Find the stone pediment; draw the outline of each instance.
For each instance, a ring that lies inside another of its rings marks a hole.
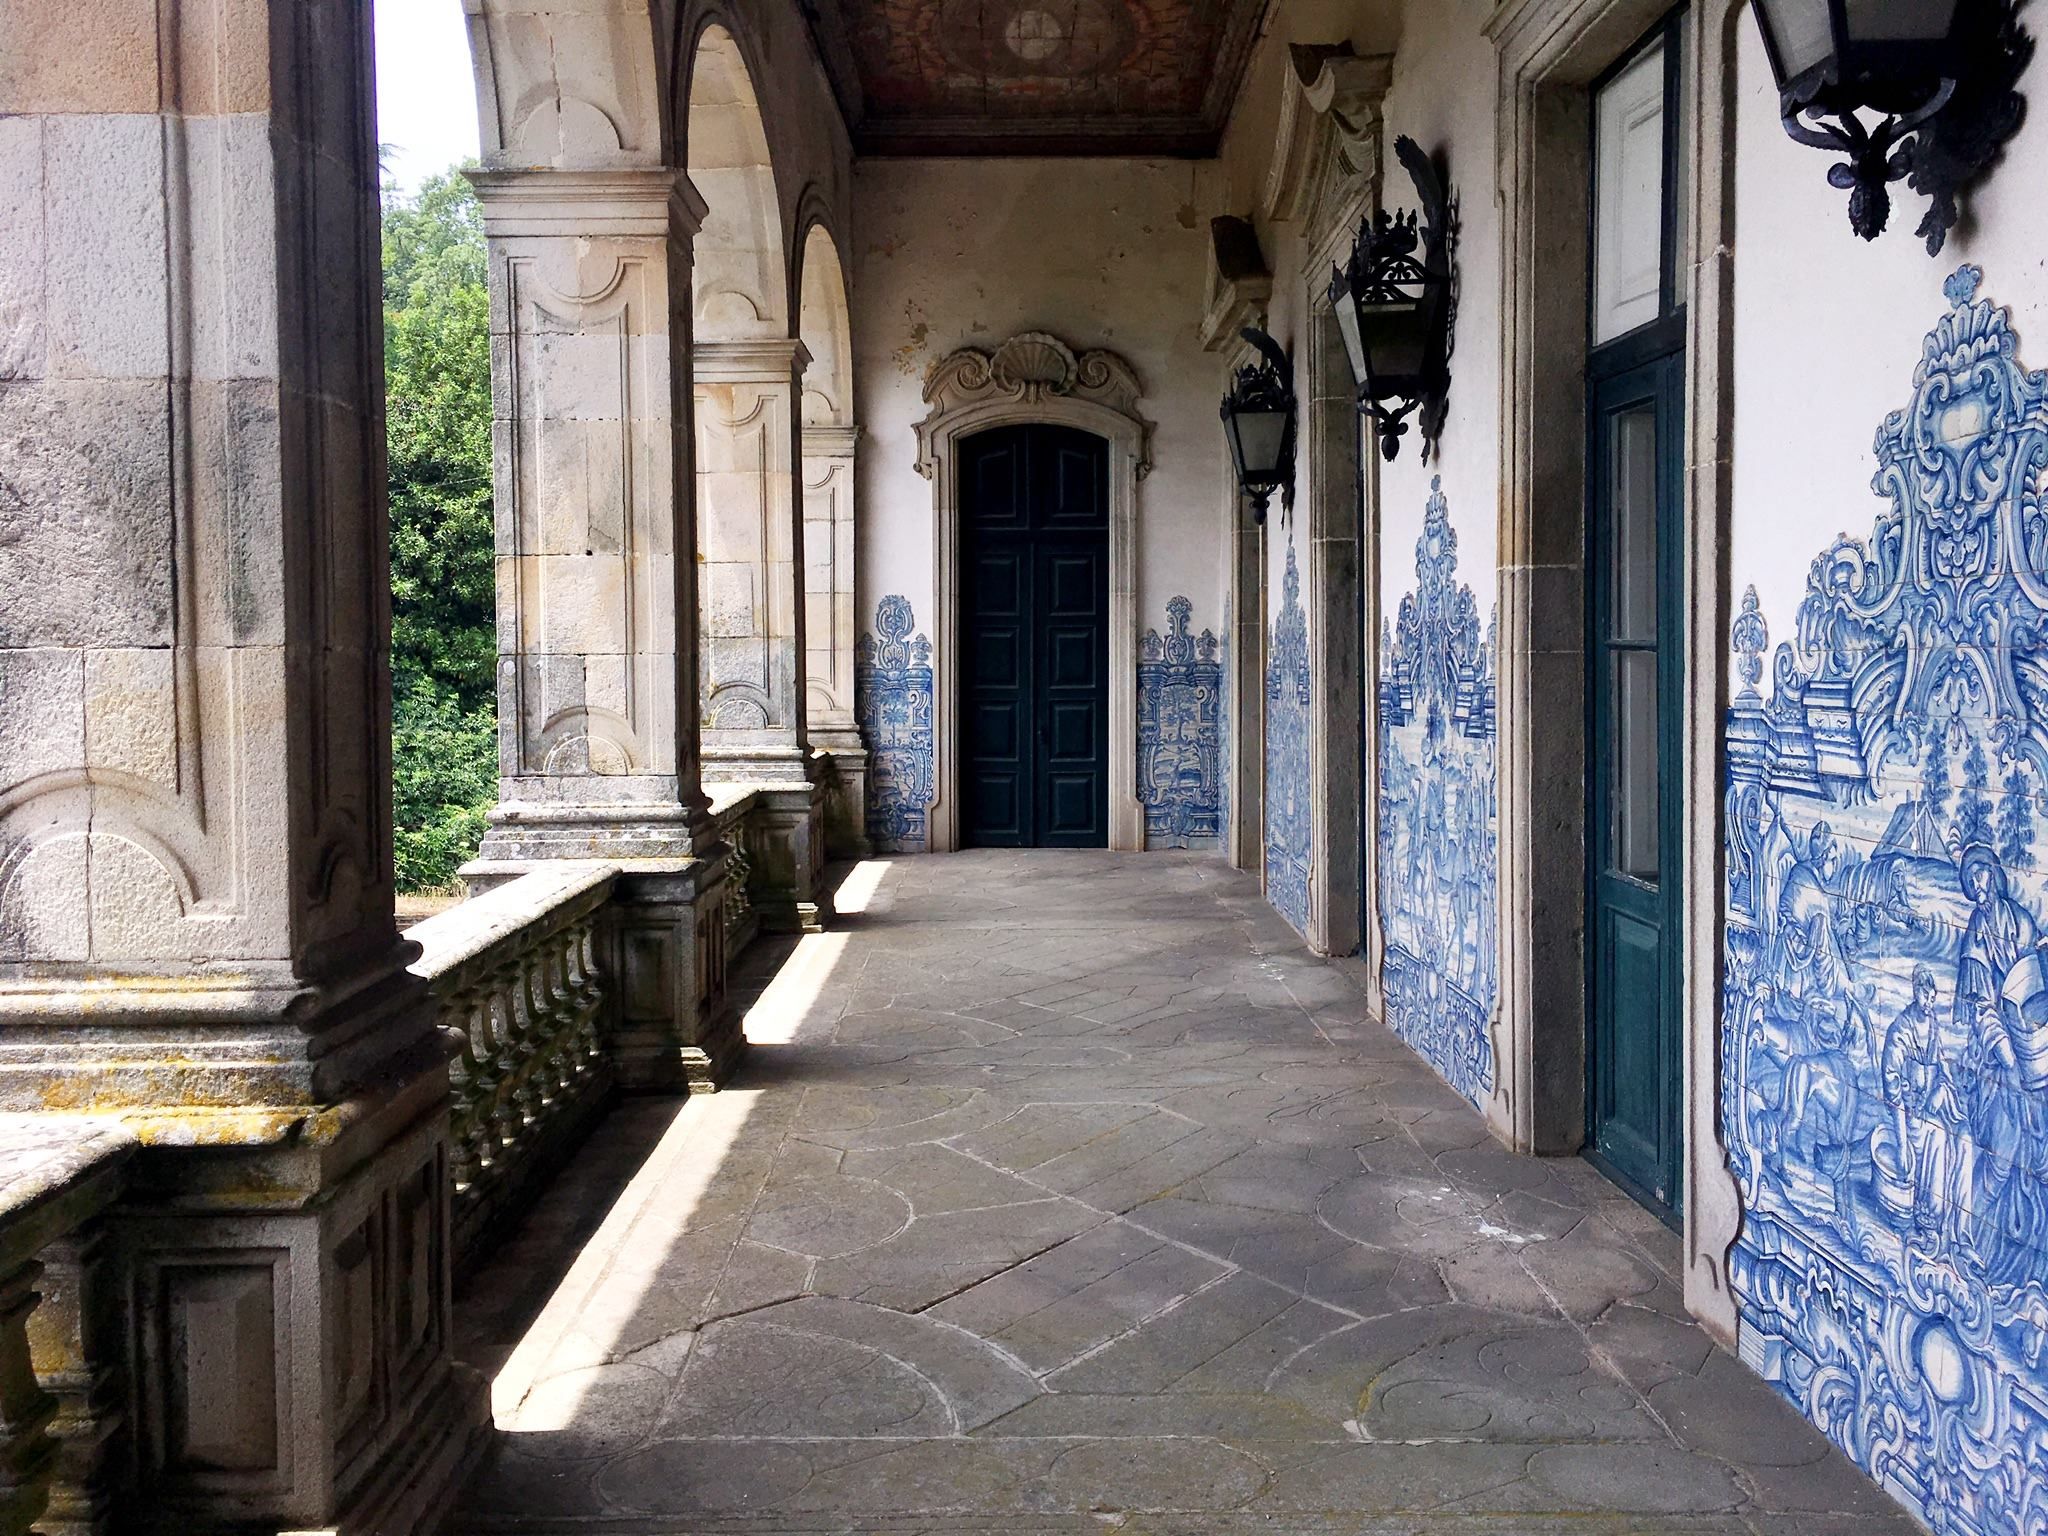
[[[1139,424],[1146,449],[1140,460],[1140,474],[1149,469],[1149,443],[1152,424],[1136,410],[1143,388],[1133,367],[1118,354],[1101,348],[1077,353],[1054,335],[1031,331],[1013,337],[992,352],[972,347],[962,348],[937,361],[928,369],[922,395],[930,411],[920,427],[919,471],[928,479],[933,475],[928,440],[935,424],[960,412],[983,406],[1041,407],[1066,402],[1095,406]]]

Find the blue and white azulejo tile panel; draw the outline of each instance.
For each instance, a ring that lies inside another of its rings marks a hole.
[[[1496,697],[1494,619],[1482,626],[1474,591],[1456,579],[1458,541],[1439,478],[1434,480],[1416,553],[1416,588],[1400,598],[1395,624],[1382,630],[1378,709],[1380,756],[1378,894],[1384,944],[1383,983],[1388,1025],[1466,1098],[1479,1105],[1491,1094],[1494,1072],[1490,1028],[1497,992],[1498,817],[1495,775]]]
[[[1815,557],[1798,610],[1776,636],[1751,587],[1731,628],[1738,689],[1727,714],[1727,938],[1721,1113],[1746,1215],[1731,1261],[1744,1356],[1869,1471],[1947,1536],[2048,1532],[2048,949],[2043,949],[2048,759],[2048,376],[2023,369],[2008,312],[1977,296],[1982,272],[1967,266],[1948,281],[1949,308],[1926,338],[1906,408],[1888,415],[1876,438],[1878,512],[1868,539],[1839,538]]]
[[[1267,898],[1298,932],[1306,933],[1309,918],[1312,823],[1309,750],[1310,740],[1311,687],[1306,618],[1300,599],[1300,576],[1291,533],[1287,550],[1281,603],[1272,628],[1265,682],[1266,759],[1264,860]]]
[[[889,595],[878,603],[873,633],[863,633],[856,648],[856,714],[871,756],[868,784],[867,832],[877,852],[924,852],[927,847],[927,813],[934,797],[933,673],[931,643],[916,630],[912,605],[901,595]]]
[[[1148,847],[1213,847],[1221,835],[1222,727],[1223,668],[1215,633],[1190,634],[1193,603],[1183,595],[1169,599],[1167,634],[1148,629],[1141,640],[1138,673],[1138,791],[1145,808]]]

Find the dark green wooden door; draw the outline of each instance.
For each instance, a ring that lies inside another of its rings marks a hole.
[[[1679,357],[1670,356],[1596,383],[1592,392],[1589,696],[1589,1141],[1591,1155],[1643,1200],[1673,1217],[1679,1211],[1683,1073],[1678,966],[1683,657],[1681,629],[1682,370]]]
[[[961,773],[964,845],[971,847],[1107,847],[1109,550],[1106,441],[1073,429],[1035,425],[994,429],[967,439],[962,450]]]

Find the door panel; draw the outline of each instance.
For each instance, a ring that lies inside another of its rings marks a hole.
[[[1589,991],[1588,1132],[1590,1155],[1639,1197],[1673,1218],[1679,1211],[1682,1144],[1682,1055],[1679,1031],[1679,792],[1682,636],[1678,635],[1682,372],[1677,358],[1668,357],[1595,385],[1591,444],[1588,823]]]
[[[1015,427],[979,434],[964,445],[963,559],[972,575],[960,624],[966,665],[962,680],[963,718],[973,722],[963,745],[963,840],[966,846],[1107,846],[1108,575],[1106,443],[1089,434],[1053,427]]]

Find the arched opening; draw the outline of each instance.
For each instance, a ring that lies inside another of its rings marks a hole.
[[[702,771],[715,806],[745,792],[761,796],[751,887],[764,926],[813,927],[823,855],[822,810],[806,729],[800,395],[808,357],[791,324],[782,204],[754,81],[734,36],[714,23],[700,34],[688,77],[686,165],[707,210],[694,246],[692,388],[695,419]]]
[[[803,584],[806,712],[810,743],[820,758],[828,851],[834,857],[865,855],[866,754],[856,714],[855,462],[858,432],[854,409],[849,304],[843,266],[836,243],[823,222],[811,222],[803,242],[799,284],[799,338],[810,359],[801,398],[801,449],[804,534]]]

